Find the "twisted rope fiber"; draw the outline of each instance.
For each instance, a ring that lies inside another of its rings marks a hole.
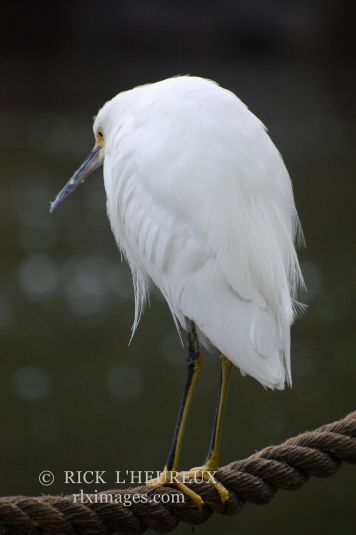
[[[0,535],[102,535],[117,534],[134,535],[142,533],[149,527],[160,533],[172,531],[180,520],[192,524],[199,524],[207,520],[213,512],[231,515],[239,512],[245,502],[257,504],[266,504],[272,499],[278,489],[293,490],[301,488],[310,476],[327,477],[335,473],[342,461],[356,464],[356,411],[337,421],[289,439],[277,446],[270,446],[244,459],[233,462],[219,469],[215,477],[230,491],[229,501],[223,506],[213,486],[207,483],[191,483],[190,487],[203,498],[205,505],[200,510],[187,498],[184,503],[175,504],[149,503],[133,503],[128,507],[118,503],[74,503],[72,496],[49,496],[33,497],[17,496],[0,498]],[[169,488],[135,487],[136,488],[105,491],[104,494],[123,495],[177,493],[176,489]]]

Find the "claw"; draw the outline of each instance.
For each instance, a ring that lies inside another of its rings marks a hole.
[[[204,465],[204,466],[193,468],[188,471],[182,472],[183,480],[186,481],[192,479],[194,482],[205,481],[213,485],[219,494],[222,504],[226,503],[229,499],[229,491],[219,482],[215,480],[214,475],[215,471],[212,471],[208,465]]]
[[[179,490],[186,496],[192,500],[199,509],[203,507],[204,503],[203,499],[200,496],[181,481],[181,472],[170,471],[166,469],[164,469],[159,476],[159,477],[152,479],[147,482],[147,486],[154,487],[158,487],[167,486],[175,488]]]
[[[229,498],[229,491],[219,482],[214,479],[214,471],[212,471],[208,465],[194,468],[187,471],[177,472],[164,469],[158,477],[147,482],[147,486],[158,487],[167,486],[175,488],[179,490],[193,501],[198,508],[202,508],[204,504],[204,501],[199,494],[194,491],[185,484],[191,482],[190,481],[198,483],[204,481],[212,484],[218,493],[223,504],[227,502]]]

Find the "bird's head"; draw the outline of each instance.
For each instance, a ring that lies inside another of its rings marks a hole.
[[[103,164],[105,151],[105,132],[104,128],[101,124],[99,114],[94,121],[94,130],[95,142],[94,146],[87,157],[58,194],[50,206],[50,212],[52,213],[65,198],[76,189],[76,187],[80,184],[99,167]]]
[[[53,212],[71,192],[99,167],[103,164],[107,145],[110,138],[112,139],[117,127],[125,118],[137,101],[141,93],[145,86],[140,86],[131,90],[120,93],[104,104],[94,119],[93,129],[95,140],[94,146],[87,157],[63,188],[57,195],[50,207],[50,212]]]

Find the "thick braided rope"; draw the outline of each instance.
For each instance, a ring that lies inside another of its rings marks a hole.
[[[206,521],[213,512],[231,515],[237,513],[245,503],[266,504],[271,500],[278,489],[295,490],[303,486],[310,476],[326,477],[335,473],[341,462],[356,463],[356,411],[342,419],[289,439],[277,446],[270,446],[244,459],[233,462],[219,469],[215,477],[230,491],[229,501],[223,506],[213,486],[208,483],[191,483],[190,487],[204,499],[205,506],[199,510],[188,498],[180,504],[144,503],[131,503],[130,507],[119,503],[74,503],[72,496],[52,496],[30,497],[18,496],[0,498],[0,535],[6,535],[102,535],[117,534],[134,535],[142,533],[149,527],[160,533],[168,532],[174,529],[180,520],[194,525]],[[103,494],[112,495],[157,494],[178,493],[176,489],[168,488],[136,487],[131,489],[107,491]]]

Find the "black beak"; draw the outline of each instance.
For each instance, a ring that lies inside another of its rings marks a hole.
[[[50,206],[50,213],[52,213],[65,198],[76,189],[76,187],[80,184],[102,164],[102,159],[100,156],[100,152],[101,146],[97,145],[91,151],[86,159],[79,168],[73,175],[63,188],[57,195],[55,199]]]

